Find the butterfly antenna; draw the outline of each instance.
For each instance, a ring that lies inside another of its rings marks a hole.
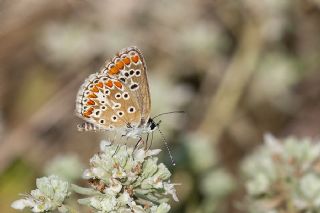
[[[175,166],[176,164],[174,160],[170,150],[167,142],[163,134],[159,128],[158,129],[158,130],[160,133],[162,137],[162,139],[164,143],[169,154],[172,165]]]
[[[173,111],[169,112],[161,113],[152,118],[153,119],[154,119],[160,116],[168,114],[179,113],[185,113],[185,111]]]

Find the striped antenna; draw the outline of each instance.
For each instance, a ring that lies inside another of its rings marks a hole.
[[[162,137],[162,139],[165,145],[170,157],[171,162],[173,166],[176,166],[176,164],[174,160],[170,150],[167,142],[163,134],[159,128],[158,129],[158,130],[160,133]]]

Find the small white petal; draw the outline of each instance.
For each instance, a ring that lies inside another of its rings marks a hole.
[[[122,186],[121,182],[116,179],[110,179],[110,185],[109,189],[115,193],[115,194],[120,192],[122,188]]]
[[[11,206],[12,208],[20,210],[24,209],[26,207],[32,206],[32,205],[28,200],[24,199],[20,199],[15,201],[11,204]]]
[[[146,153],[146,156],[150,156],[157,155],[163,150],[160,149],[156,149],[152,150],[148,150]]]
[[[124,191],[117,199],[117,200],[120,205],[121,206],[125,206],[129,203],[131,203],[133,199],[132,199],[128,193],[129,192]]]
[[[169,212],[170,208],[171,208],[169,204],[165,203],[162,203],[158,206],[152,206],[150,210],[151,210],[152,213],[165,213]]]
[[[276,154],[280,154],[283,153],[284,149],[282,145],[283,144],[280,144],[278,140],[271,134],[265,134],[264,136],[264,140],[267,146],[272,152]]]
[[[103,168],[97,167],[93,167],[91,171],[94,177],[99,177],[100,178],[105,176],[105,172]]]
[[[124,170],[120,167],[119,168],[119,169],[116,168],[112,170],[112,177],[115,178],[123,178],[127,176]]]
[[[320,190],[320,179],[317,175],[310,173],[301,178],[300,185],[300,189],[303,195],[304,196],[308,199],[315,199],[319,196]]]
[[[135,161],[142,162],[144,160],[145,156],[145,151],[143,149],[140,149],[136,150],[133,154],[133,158],[134,156]]]
[[[164,184],[164,188],[166,192],[167,193],[172,195],[173,199],[177,202],[179,201],[178,197],[177,197],[175,188],[174,187],[175,184],[165,183]]]
[[[93,177],[93,175],[90,169],[87,169],[83,172],[82,177],[84,179],[89,179]]]
[[[145,212],[142,206],[135,204],[137,203],[133,201],[127,204],[131,207],[131,210],[135,213],[145,213]]]
[[[100,142],[100,150],[102,151],[104,151],[113,144],[112,143],[111,141],[103,140]]]

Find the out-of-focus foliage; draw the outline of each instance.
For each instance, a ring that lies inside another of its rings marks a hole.
[[[174,114],[158,117],[163,135],[158,132],[154,133],[152,148],[163,148],[163,136],[170,147],[177,164],[174,168],[165,150],[159,155],[159,162],[164,162],[172,174],[173,181],[182,185],[176,187],[180,203],[170,203],[172,212],[241,212],[237,206],[243,199],[245,185],[240,178],[240,162],[250,155],[266,132],[279,136],[291,135],[311,137],[319,136],[320,108],[320,36],[320,5],[318,0],[260,0],[170,1],[127,0],[109,1],[102,0],[90,1],[62,0],[48,1],[30,0],[26,1],[12,0],[0,0],[0,196],[0,209],[4,212],[13,212],[10,205],[20,192],[26,192],[33,188],[33,178],[45,175],[43,172],[56,173],[61,164],[55,160],[49,172],[45,169],[56,156],[63,156],[67,153],[74,153],[81,162],[86,162],[98,149],[99,140],[116,137],[122,143],[134,146],[135,142],[104,132],[78,133],[75,126],[82,121],[74,116],[75,97],[80,86],[88,75],[95,72],[120,49],[136,44],[142,51],[147,64],[152,104],[151,117],[166,111],[184,110],[186,114]],[[69,162],[68,177],[76,178],[76,165]],[[260,183],[251,190],[258,191],[264,188],[263,179]],[[303,184],[314,179],[309,175]]]
[[[195,187],[191,193],[195,193],[196,192],[202,195],[205,198],[201,201],[194,201],[192,211],[197,212],[218,212],[223,211],[223,207],[220,202],[226,198],[234,189],[235,185],[235,181],[229,172],[219,166],[218,160],[219,156],[216,152],[216,149],[212,149],[210,141],[206,136],[199,134],[191,134],[189,135],[185,135],[184,142],[184,146],[186,150],[185,154],[188,158],[187,164],[191,167],[192,175],[194,175],[194,178],[199,179],[199,185],[193,186]],[[177,188],[190,187],[186,184]],[[185,195],[183,195],[182,199],[185,199]]]
[[[247,192],[246,201],[246,205],[247,212],[305,212],[319,212],[320,210],[320,149],[320,142],[307,139],[299,139],[291,137],[282,140],[277,139],[270,135],[266,135],[265,144],[245,159],[242,166],[245,177],[245,184]]]

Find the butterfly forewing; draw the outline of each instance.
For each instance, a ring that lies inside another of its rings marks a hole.
[[[143,125],[149,119],[151,103],[145,62],[143,57],[140,51],[135,47],[132,47],[121,50],[117,56],[113,58],[111,62],[106,63],[105,68],[100,72],[108,75],[112,78],[117,79],[123,83],[124,85],[130,92],[136,100],[138,105],[138,109],[137,109],[141,116],[141,120],[139,125]]]

